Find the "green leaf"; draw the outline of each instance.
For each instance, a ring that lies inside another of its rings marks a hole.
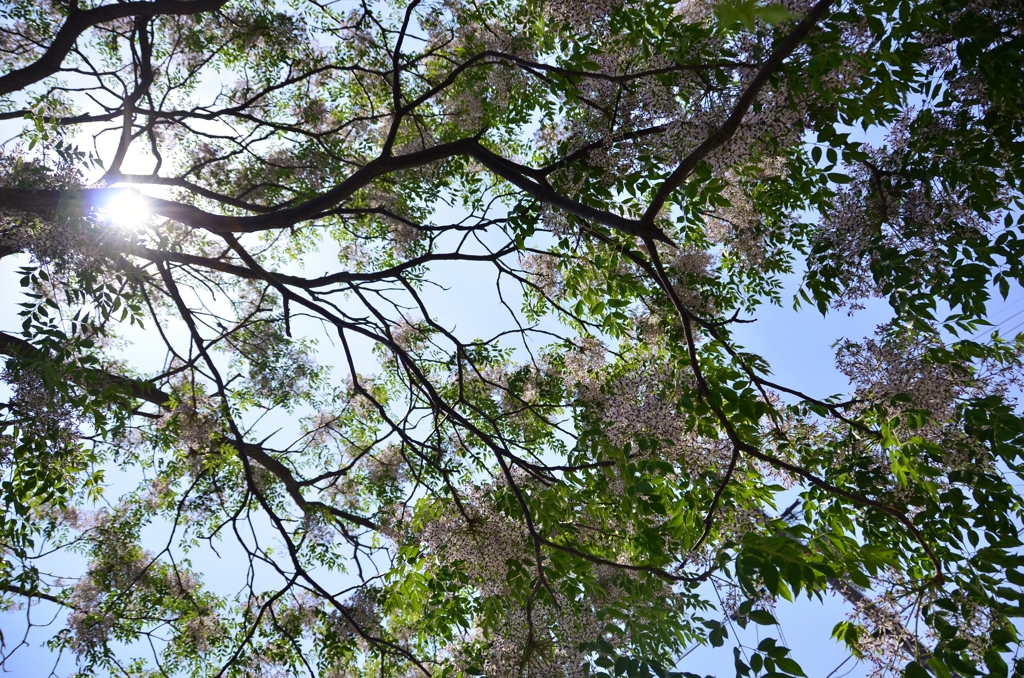
[[[911,661],[904,667],[903,674],[904,678],[931,678],[931,675],[916,661]]]
[[[787,8],[780,4],[771,4],[757,7],[754,10],[757,17],[770,24],[777,24],[794,18],[794,14]]]
[[[993,678],[1008,678],[1009,674],[1009,667],[997,649],[993,648],[989,648],[984,655],[984,662],[990,673]]]
[[[774,625],[777,623],[773,615],[769,611],[757,609],[759,610],[753,610],[747,615],[750,620],[760,625]]]
[[[786,657],[775,658],[775,662],[778,669],[783,672],[793,676],[804,676],[806,675],[798,663],[793,659]]]

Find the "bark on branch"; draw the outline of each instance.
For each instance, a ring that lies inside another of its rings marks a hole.
[[[83,33],[94,26],[129,17],[149,17],[163,15],[191,15],[217,10],[229,0],[157,0],[152,2],[131,2],[106,5],[83,11],[72,11],[42,56],[33,63],[0,76],[0,95],[13,93],[58,72],[67,56]]]
[[[99,369],[82,368],[80,375],[83,383],[115,386],[130,397],[164,407],[172,398],[150,381],[112,374]],[[0,331],[0,355],[26,360],[45,361],[49,359],[45,352],[23,339]]]

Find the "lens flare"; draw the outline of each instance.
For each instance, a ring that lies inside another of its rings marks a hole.
[[[137,228],[145,224],[150,216],[149,202],[147,198],[134,189],[120,189],[113,191],[103,210],[106,214],[111,224],[124,228],[131,229]]]

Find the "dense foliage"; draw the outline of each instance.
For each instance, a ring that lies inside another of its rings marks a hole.
[[[0,9],[0,117],[11,133],[0,157],[0,258],[21,277],[20,318],[7,318],[0,339],[6,389],[0,422],[0,601],[59,611],[49,647],[74,659],[84,675],[546,676],[690,675],[683,653],[694,644],[734,646],[736,626],[762,625],[767,639],[734,652],[738,676],[803,675],[773,627],[775,606],[800,596],[842,595],[852,615],[832,632],[884,676],[1020,676],[1015,618],[1021,611],[1024,423],[1012,397],[1021,374],[1024,342],[985,330],[992,296],[1014,294],[1024,280],[1024,38],[1021,0],[738,0],[417,0],[387,3],[227,0],[6,0]],[[892,316],[873,336],[836,345],[836,364],[853,386],[845,395],[803,393],[773,379],[766,361],[738,346],[735,334],[767,304],[784,304],[782,280],[801,273],[800,313],[859,313],[870,299],[887,300]]]

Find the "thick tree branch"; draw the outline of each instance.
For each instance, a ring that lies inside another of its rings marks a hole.
[[[66,56],[70,53],[78,39],[87,30],[98,25],[129,17],[149,17],[163,15],[192,15],[216,10],[226,4],[228,0],[156,0],[152,2],[129,2],[105,5],[82,11],[72,11],[42,56],[33,63],[0,76],[0,95],[13,93],[58,72]]]
[[[81,368],[79,373],[82,383],[114,386],[130,397],[148,402],[161,407],[166,406],[171,397],[149,381],[111,374],[104,371],[90,368]],[[44,352],[25,340],[0,331],[0,354],[23,360],[44,362],[50,359]]]
[[[669,176],[656,193],[641,220],[643,224],[652,225],[673,192],[680,187],[697,165],[710,153],[730,140],[739,128],[745,116],[761,91],[784,61],[796,50],[818,22],[825,16],[835,0],[819,0],[785,38],[778,45],[736,102],[731,113],[722,126],[688,155]]]
[[[257,232],[285,228],[319,217],[375,180],[392,173],[420,167],[460,155],[474,157],[489,170],[542,202],[586,220],[601,224],[630,236],[643,237],[664,242],[671,242],[660,230],[653,226],[592,207],[563,196],[546,185],[527,177],[532,171],[485,149],[476,138],[467,138],[405,155],[378,158],[367,163],[335,187],[300,205],[260,215],[239,217],[209,213],[193,206],[156,198],[148,198],[152,213],[187,225],[220,234]],[[24,189],[0,188],[0,208],[24,211],[50,218],[56,212],[63,192],[54,189],[33,191]],[[84,208],[99,207],[104,203],[107,191],[120,189],[85,189],[74,193],[82,198]]]

